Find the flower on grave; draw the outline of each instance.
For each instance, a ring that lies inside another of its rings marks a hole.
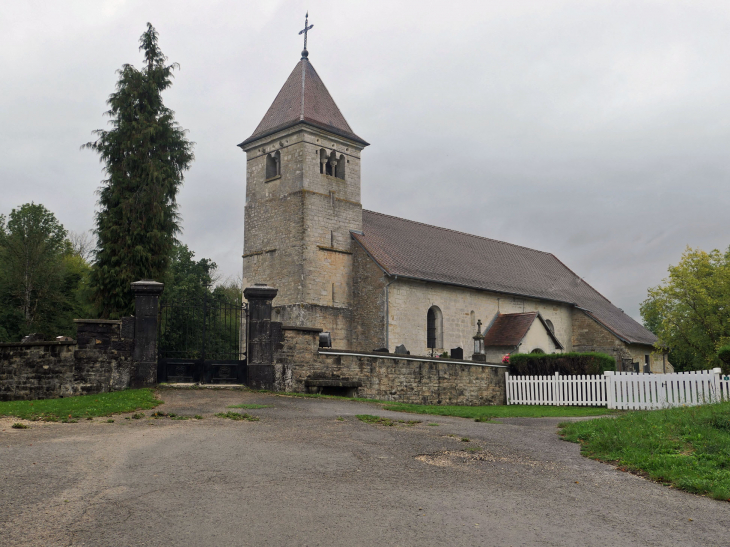
[[[509,354],[505,354],[502,359],[502,363],[507,364],[509,364],[509,360],[510,356]]]

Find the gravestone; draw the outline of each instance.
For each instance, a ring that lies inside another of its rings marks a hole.
[[[452,359],[462,359],[464,358],[463,353],[463,348],[459,347],[455,348],[450,349],[450,355]]]
[[[406,348],[404,344],[403,344],[396,346],[394,353],[396,354],[405,355],[410,355],[410,353]]]

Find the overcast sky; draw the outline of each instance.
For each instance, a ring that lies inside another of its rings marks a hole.
[[[730,243],[730,54],[730,2],[724,1],[450,1],[210,1],[21,1],[0,3],[0,214],[31,200],[49,207],[69,231],[92,229],[97,189],[103,176],[96,154],[78,147],[93,138],[92,129],[106,128],[105,103],[123,63],[142,64],[137,42],[148,20],[159,30],[162,51],[181,67],[164,99],[195,144],[195,160],[179,196],[184,231],[181,238],[199,257],[213,258],[224,277],[241,275],[246,156],[235,146],[252,133],[300,57],[304,11],[310,11],[309,57],[354,131],[372,144],[362,154],[362,201],[365,208],[551,252],[635,319],[648,287],[660,284],[669,264],[676,264],[686,246],[726,249]]]

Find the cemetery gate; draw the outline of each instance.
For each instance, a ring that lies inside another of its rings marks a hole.
[[[206,290],[202,297],[194,300],[165,302],[161,304],[159,312],[158,361],[158,381],[173,383],[219,383],[240,384],[246,382],[247,329],[248,323],[247,318],[248,306],[239,299],[233,299],[224,295]]]

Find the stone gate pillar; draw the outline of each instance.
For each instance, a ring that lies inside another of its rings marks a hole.
[[[248,331],[249,339],[248,344],[247,367],[248,386],[253,389],[265,389],[270,390],[274,389],[273,343],[271,325],[272,300],[276,297],[278,290],[263,284],[257,284],[244,290],[244,296],[248,303]]]
[[[130,383],[132,388],[147,387],[157,384],[157,367],[158,305],[159,297],[163,291],[164,284],[149,280],[142,280],[130,284],[135,298],[135,332],[132,369]]]

